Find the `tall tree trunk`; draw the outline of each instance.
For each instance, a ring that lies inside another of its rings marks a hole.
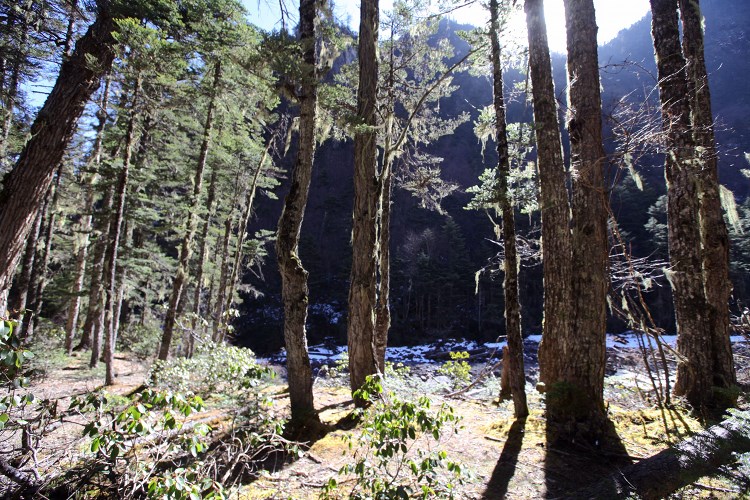
[[[197,263],[196,280],[193,299],[193,313],[196,315],[192,322],[192,326],[186,347],[186,357],[192,357],[194,350],[195,333],[197,328],[197,319],[201,314],[201,306],[204,274],[205,262],[207,254],[210,224],[213,213],[213,207],[216,197],[217,170],[214,167],[211,174],[206,205],[206,215],[200,237],[198,262]]]
[[[508,380],[514,404],[514,415],[517,420],[529,415],[526,398],[523,353],[523,344],[519,295],[518,261],[514,214],[514,210],[509,190],[510,162],[507,138],[506,111],[503,90],[503,78],[501,62],[501,49],[498,37],[500,32],[498,0],[490,0],[491,24],[490,34],[491,42],[491,54],[493,73],[493,99],[494,103],[499,182],[497,195],[499,199],[503,225],[504,267],[505,319],[508,348],[506,359],[508,363]]]
[[[702,274],[695,271],[702,267],[700,226],[695,222],[700,220],[698,190],[699,167],[695,165],[695,145],[692,135],[687,83],[685,69],[686,63],[681,51],[676,0],[651,0],[652,22],[652,33],[656,57],[663,126],[666,137],[665,173],[667,184],[667,199],[669,251],[671,270],[668,275],[672,287],[678,337],[677,350],[684,357],[678,364],[675,393],[686,397],[695,410],[702,413],[711,402],[713,357],[710,330],[710,316],[704,290]]]
[[[700,224],[703,247],[703,274],[706,299],[710,308],[710,324],[714,385],[725,388],[737,383],[730,339],[729,303],[732,287],[729,277],[729,240],[722,212],[718,174],[718,159],[715,141],[709,84],[704,55],[704,41],[699,0],[679,0],[683,31],[683,50],[687,60],[687,83],[691,95],[693,131],[695,142],[698,147],[701,166],[698,186],[700,203]]]
[[[3,180],[3,188],[0,194],[0,292],[6,291],[10,285],[36,214],[50,186],[55,169],[60,163],[65,150],[72,137],[79,118],[92,93],[98,88],[101,76],[109,70],[114,56],[113,46],[115,41],[112,35],[114,24],[107,0],[99,0],[96,20],[84,36],[79,39],[71,57],[62,63],[58,79],[31,128],[30,138],[21,153],[15,167]]]
[[[19,274],[10,297],[10,301],[9,308],[11,312],[20,315],[25,314],[25,310],[27,305],[29,292],[32,285],[32,275],[34,266],[34,262],[37,254],[36,248],[39,235],[41,231],[43,215],[44,210],[41,210],[37,215],[26,245],[22,262],[21,272]]]
[[[376,374],[384,368],[378,366],[375,342],[376,276],[377,268],[377,239],[376,228],[378,183],[376,149],[376,111],[378,73],[377,44],[379,24],[379,0],[361,0],[359,46],[359,83],[357,101],[357,115],[360,128],[355,135],[354,172],[354,197],[352,243],[352,265],[348,303],[348,323],[347,330],[351,392],[358,390],[364,383],[367,376]],[[356,400],[357,405],[362,405],[364,401]]]
[[[282,214],[279,221],[276,248],[278,264],[282,279],[282,298],[284,306],[284,336],[287,353],[287,366],[292,419],[297,425],[318,420],[314,405],[312,386],[312,374],[308,352],[305,326],[309,299],[307,278],[308,274],[298,256],[300,233],[308,198],[316,146],[315,137],[317,102],[317,61],[316,40],[318,25],[318,16],[315,0],[300,0],[300,41],[303,52],[302,81],[299,99],[300,112],[299,125],[299,144],[295,164],[293,168],[290,191],[285,200]]]
[[[529,64],[532,86],[533,106],[540,182],[544,280],[544,309],[543,334],[539,349],[540,380],[548,385],[559,380],[559,375],[565,362],[562,347],[562,339],[570,338],[573,321],[572,298],[572,247],[569,227],[571,218],[569,201],[566,186],[566,175],[560,136],[551,65],[542,0],[525,0],[525,7],[529,46]]]
[[[566,384],[563,390],[549,389],[547,410],[550,420],[568,424],[569,438],[581,433],[577,426],[580,422],[594,442],[605,430],[605,407],[603,397],[606,351],[606,300],[609,283],[608,264],[607,192],[604,181],[605,155],[603,148],[596,17],[593,0],[565,0],[567,43],[567,63],[569,104],[567,121],[571,150],[572,203],[573,221],[572,233],[573,263],[572,269],[573,327],[560,342],[565,358],[555,381]]]
[[[182,297],[183,289],[188,278],[190,260],[192,252],[192,244],[197,224],[197,212],[203,185],[203,177],[208,155],[214,121],[214,116],[216,101],[218,95],[221,77],[221,61],[217,60],[215,64],[213,85],[204,126],[202,142],[197,166],[193,182],[193,191],[189,206],[185,232],[180,251],[177,272],[174,279],[172,291],[165,319],[163,334],[159,351],[159,360],[166,360],[169,355],[176,319],[178,306]]]
[[[136,133],[136,128],[140,113],[138,109],[142,81],[142,77],[139,71],[135,82],[129,119],[126,134],[123,164],[119,173],[109,228],[103,285],[105,292],[105,304],[104,339],[105,385],[114,385],[114,364],[115,336],[116,332],[114,315],[116,311],[116,304],[118,288],[117,277],[117,263],[120,243],[124,221],[129,172],[133,155]]]
[[[384,370],[388,335],[391,322],[391,313],[389,300],[390,292],[390,229],[392,194],[392,169],[388,167],[381,172],[380,181],[380,187],[382,191],[379,197],[380,210],[378,219],[379,223],[379,230],[378,234],[379,246],[378,262],[379,278],[377,293],[377,301],[375,313],[375,335],[376,359],[379,367]]]
[[[220,276],[213,322],[213,331],[212,340],[219,343],[223,337],[223,331],[224,327],[222,323],[224,319],[225,308],[225,299],[229,272],[228,268],[229,254],[230,250],[229,245],[232,229],[232,220],[231,215],[228,215],[224,223],[225,228],[222,249]]]
[[[78,243],[74,283],[71,291],[72,297],[68,306],[66,328],[65,348],[68,355],[72,354],[73,342],[77,327],[82,292],[85,279],[86,263],[88,253],[94,206],[94,188],[98,175],[98,170],[101,163],[101,155],[103,143],[103,134],[108,116],[107,112],[110,86],[110,78],[108,75],[105,79],[105,85],[96,115],[98,121],[95,129],[96,135],[90,158],[87,163],[92,164],[97,171],[90,174],[89,181],[85,187],[85,204],[78,231],[83,235]]]

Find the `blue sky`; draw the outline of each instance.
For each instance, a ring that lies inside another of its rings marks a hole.
[[[619,31],[640,20],[649,10],[649,0],[595,0],[599,30],[599,42],[604,43],[615,37]],[[563,53],[565,49],[565,30],[563,0],[545,0],[545,12],[551,49]],[[250,21],[268,30],[280,27],[280,0],[243,0],[250,13]],[[459,22],[476,25],[480,25],[487,21],[488,15],[477,1],[473,4],[458,10],[452,16]],[[359,15],[359,0],[337,0],[335,3],[337,16],[343,21],[348,21],[351,26],[356,29]],[[290,14],[289,24],[294,25],[297,20],[298,2],[293,0],[283,0]],[[388,10],[392,5],[392,0],[380,0],[381,10]],[[515,23],[524,23],[523,15],[519,13]]]

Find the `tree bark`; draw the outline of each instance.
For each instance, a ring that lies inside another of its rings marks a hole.
[[[671,268],[669,276],[673,292],[678,339],[677,350],[684,358],[678,362],[675,395],[685,395],[696,411],[703,413],[710,404],[713,381],[713,358],[708,310],[702,274],[695,271],[702,268],[700,226],[695,222],[700,220],[698,189],[699,168],[695,163],[695,145],[692,134],[685,67],[686,63],[681,51],[677,11],[677,0],[651,0],[652,32],[658,72],[663,128],[666,138],[665,174],[667,185],[669,251]]]
[[[58,167],[55,183],[51,188],[49,195],[50,200],[44,211],[44,217],[47,219],[44,227],[44,244],[40,253],[35,260],[35,270],[32,282],[34,289],[34,299],[31,305],[31,313],[29,316],[29,321],[24,322],[26,329],[22,336],[28,341],[33,338],[35,328],[38,324],[43,305],[43,294],[47,284],[49,263],[52,247],[52,242],[57,215],[56,212],[59,195],[60,184],[63,172],[63,164]]]
[[[750,452],[750,440],[747,427],[733,421],[725,421],[691,437],[677,445],[619,471],[615,474],[597,483],[573,494],[568,498],[642,498],[647,500],[665,498],[677,490],[688,485],[704,476],[715,472],[722,466],[734,462],[738,453]]]
[[[214,120],[214,114],[221,78],[221,61],[217,59],[214,69],[214,79],[203,132],[203,137],[197,166],[193,182],[193,191],[188,210],[188,218],[186,224],[186,230],[181,246],[177,271],[174,280],[168,308],[167,310],[161,343],[159,350],[159,360],[166,360],[169,355],[176,319],[178,306],[182,297],[182,293],[188,277],[190,260],[192,252],[192,241],[196,232],[198,207],[202,191],[203,177],[209,151]]]
[[[57,81],[31,128],[30,138],[21,153],[14,169],[4,178],[0,195],[0,293],[8,289],[23,251],[23,247],[36,215],[50,186],[55,169],[60,163],[65,150],[71,139],[86,103],[99,84],[101,76],[108,71],[114,57],[113,46],[115,41],[112,35],[115,25],[106,0],[99,0],[96,19],[85,35],[80,38],[71,57],[63,62]]]
[[[730,337],[729,301],[732,289],[729,273],[729,239],[722,211],[718,173],[718,158],[715,141],[709,84],[704,55],[704,41],[699,0],[679,0],[683,31],[683,51],[687,60],[687,83],[691,98],[693,133],[696,145],[700,148],[697,157],[701,165],[698,185],[700,205],[700,225],[703,248],[702,260],[705,294],[710,310],[710,330],[711,331],[713,384],[725,389],[737,383]]]
[[[525,7],[529,46],[529,65],[531,78],[540,185],[540,203],[542,223],[542,245],[544,276],[544,307],[543,334],[539,349],[540,380],[546,384],[557,382],[567,355],[562,340],[571,337],[573,317],[572,302],[572,251],[570,229],[571,214],[566,185],[566,175],[559,126],[542,0],[526,0]]]
[[[362,0],[360,13],[359,48],[359,83],[357,101],[357,113],[359,128],[355,136],[354,171],[354,194],[352,244],[352,265],[348,303],[348,323],[347,328],[350,380],[352,393],[364,384],[366,377],[380,372],[384,367],[378,366],[375,342],[376,277],[377,267],[377,239],[376,228],[378,183],[376,149],[376,108],[378,71],[377,48],[379,21],[379,0]],[[357,400],[360,407],[365,401]]]
[[[508,341],[507,357],[503,357],[507,363],[510,391],[514,404],[514,415],[517,420],[529,415],[526,398],[523,353],[523,343],[521,323],[521,308],[519,298],[518,259],[515,228],[514,210],[509,191],[510,163],[507,135],[506,112],[503,90],[503,78],[501,62],[501,49],[498,37],[500,30],[498,0],[490,0],[491,24],[490,34],[491,44],[491,54],[493,73],[493,98],[495,113],[496,143],[498,158],[497,168],[499,176],[498,194],[503,225],[505,316],[506,333]],[[502,367],[506,368],[505,361]]]
[[[23,315],[26,308],[29,290],[31,286],[34,263],[37,253],[36,248],[37,242],[42,226],[43,209],[37,215],[26,245],[22,262],[21,272],[19,274],[9,299],[10,300],[8,308],[12,314]]]
[[[23,315],[20,327],[19,337],[26,341],[30,340],[30,336],[33,331],[33,318],[36,307],[39,277],[43,255],[43,250],[39,248],[39,244],[40,240],[47,229],[47,215],[52,195],[51,188],[46,197],[38,215],[39,219],[39,228],[35,230],[33,236],[28,243],[33,248],[34,254],[26,288],[26,292],[23,296],[24,304],[21,311]]]
[[[548,388],[547,409],[550,420],[569,423],[570,439],[578,434],[577,423],[582,422],[592,441],[599,440],[605,429],[604,381],[606,352],[606,338],[607,294],[609,285],[608,266],[609,256],[607,194],[604,176],[606,161],[602,139],[602,117],[598,58],[596,17],[593,0],[565,0],[567,44],[568,97],[569,101],[567,123],[571,145],[572,211],[573,216],[572,237],[572,267],[573,327],[567,338],[562,339],[565,357],[556,381],[566,383],[566,391],[556,391],[554,387]]]
[[[135,81],[129,120],[126,133],[123,163],[119,173],[117,186],[114,198],[114,204],[109,229],[104,276],[105,304],[104,339],[105,385],[113,385],[115,376],[114,369],[115,333],[116,335],[115,322],[116,302],[118,289],[117,282],[117,265],[120,243],[124,221],[129,174],[135,141],[137,124],[140,114],[138,108],[142,82],[142,77],[139,71]]]
[[[314,159],[317,98],[317,63],[316,42],[318,19],[315,0],[300,0],[300,41],[303,59],[301,91],[299,98],[300,112],[299,127],[300,135],[296,161],[293,168],[290,191],[285,200],[282,214],[279,221],[276,247],[278,264],[282,279],[282,298],[284,306],[284,336],[287,353],[287,365],[292,421],[298,424],[318,421],[314,406],[312,386],[312,374],[308,352],[305,326],[309,297],[307,274],[298,255],[300,233],[308,198]]]
[[[388,335],[391,322],[391,315],[389,299],[390,293],[390,229],[392,194],[392,171],[390,165],[381,172],[380,181],[381,188],[379,218],[379,230],[378,234],[379,246],[378,262],[379,278],[377,293],[377,303],[375,313],[375,333],[376,359],[379,367],[384,370]]]

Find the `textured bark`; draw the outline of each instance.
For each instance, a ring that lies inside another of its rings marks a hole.
[[[556,381],[568,354],[561,339],[569,338],[572,331],[572,250],[569,226],[571,216],[566,184],[566,175],[561,142],[542,0],[526,0],[525,6],[529,45],[529,64],[531,77],[541,199],[540,203],[542,222],[542,244],[544,275],[544,307],[543,336],[539,348],[540,380],[548,384]]]
[[[700,206],[700,225],[703,248],[702,260],[705,294],[710,310],[710,327],[712,347],[713,379],[714,385],[725,388],[737,383],[730,339],[729,301],[732,289],[729,273],[729,239],[722,211],[718,173],[718,160],[715,141],[709,84],[704,55],[704,41],[699,0],[679,0],[683,31],[683,51],[687,60],[687,82],[690,93],[694,139],[700,149],[697,158],[700,162],[699,190]]]
[[[705,298],[702,274],[697,272],[702,266],[699,218],[698,179],[700,170],[694,161],[695,150],[690,121],[690,110],[685,69],[686,63],[681,51],[677,12],[677,0],[651,0],[652,30],[658,73],[663,126],[666,137],[665,173],[667,184],[669,253],[671,268],[669,275],[673,293],[678,338],[677,350],[684,358],[678,364],[675,394],[684,395],[697,411],[702,412],[711,401],[712,371],[712,355],[708,305]]]
[[[204,172],[211,141],[211,136],[214,123],[214,114],[221,78],[221,61],[217,60],[215,64],[213,85],[203,130],[203,137],[193,183],[193,190],[189,206],[185,232],[180,249],[177,271],[173,283],[172,291],[166,315],[162,338],[159,350],[159,359],[164,361],[168,358],[176,320],[178,308],[188,276],[190,259],[192,254],[192,243],[197,227],[197,213],[202,191]]]
[[[199,254],[196,273],[196,280],[193,299],[193,311],[196,316],[193,320],[190,334],[188,337],[186,348],[186,357],[193,357],[194,349],[195,332],[197,328],[197,317],[201,315],[201,308],[203,283],[208,244],[208,236],[216,195],[217,170],[213,169],[211,174],[206,205],[206,216],[200,236],[199,250]]]
[[[607,193],[604,180],[606,161],[602,140],[602,117],[597,42],[597,27],[593,0],[565,0],[567,41],[568,107],[567,128],[569,132],[571,149],[572,207],[573,218],[572,235],[573,258],[572,289],[574,317],[572,329],[564,340],[565,361],[561,366],[560,380],[569,387],[559,398],[549,398],[548,411],[550,419],[566,422],[583,421],[595,440],[605,424],[604,384],[606,349],[606,301],[609,283],[608,266],[609,248],[607,222]]]
[[[12,293],[10,297],[8,308],[12,314],[23,314],[26,308],[29,290],[31,286],[34,261],[37,254],[36,249],[37,242],[42,226],[43,209],[37,215],[28,238],[23,257],[21,271],[18,276]]]
[[[567,498],[631,498],[654,499],[667,498],[672,493],[706,475],[714,473],[722,466],[736,461],[736,454],[750,452],[750,438],[745,427],[733,421],[725,421],[691,437],[672,448],[667,449],[649,458],[627,467],[591,486],[577,492]]]
[[[501,62],[501,49],[498,37],[499,33],[499,15],[498,0],[490,0],[491,26],[490,32],[493,75],[493,100],[496,118],[495,123],[499,181],[497,196],[499,200],[503,226],[505,321],[508,349],[503,363],[504,373],[507,365],[509,386],[514,405],[514,415],[516,419],[527,417],[529,413],[526,399],[523,354],[523,343],[521,323],[521,310],[519,298],[518,259],[515,228],[514,211],[509,190],[510,163],[507,136],[506,111],[503,90],[503,78]]]
[[[104,350],[103,355],[106,368],[105,373],[105,385],[114,385],[114,359],[116,326],[115,316],[118,289],[117,276],[117,265],[120,242],[123,233],[123,229],[129,174],[135,142],[137,122],[141,116],[138,110],[142,79],[140,72],[136,78],[125,141],[123,164],[119,172],[117,186],[113,202],[113,208],[109,230],[104,273],[103,287],[105,291]]]
[[[32,126],[30,136],[14,168],[3,180],[3,188],[0,194],[0,291],[8,290],[36,214],[50,186],[55,169],[60,163],[65,150],[73,135],[76,125],[88,99],[97,88],[101,77],[110,68],[114,55],[113,49],[114,41],[112,34],[114,24],[107,1],[99,0],[96,21],[78,41],[71,57],[62,63],[58,79]]]
[[[29,304],[31,313],[26,321],[24,321],[25,330],[22,332],[22,336],[29,341],[33,338],[35,328],[38,324],[43,305],[43,296],[47,283],[48,278],[47,274],[52,246],[52,242],[57,215],[56,212],[59,195],[60,184],[63,172],[62,163],[58,168],[55,183],[51,188],[48,196],[50,200],[43,212],[46,220],[44,227],[44,243],[37,258],[35,258],[34,273],[32,280],[32,284],[34,287],[34,295],[33,302]]]
[[[307,278],[308,274],[304,268],[298,254],[299,238],[310,187],[315,151],[315,131],[317,102],[316,39],[318,20],[315,0],[300,0],[300,41],[303,52],[302,80],[299,101],[300,110],[299,127],[299,144],[296,159],[291,176],[291,184],[279,222],[276,246],[278,264],[282,279],[282,298],[284,306],[284,336],[287,353],[287,365],[292,421],[299,423],[318,420],[314,405],[312,386],[312,374],[308,352],[305,326],[309,299]]]
[[[92,174],[85,188],[85,203],[78,230],[82,236],[78,246],[73,287],[67,313],[65,347],[67,354],[71,355],[73,348],[73,341],[77,329],[81,298],[84,284],[90,237],[90,233],[92,229],[92,216],[94,208],[94,185],[97,179],[97,174]],[[107,119],[107,113],[109,98],[110,78],[107,77],[97,113],[97,124],[95,129],[96,135],[90,158],[88,163],[94,165],[97,170],[101,162],[101,155],[103,143],[103,134]]]
[[[348,323],[347,328],[350,380],[351,391],[356,391],[364,384],[366,377],[377,373],[383,368],[378,366],[375,342],[375,327],[377,252],[376,222],[378,206],[378,186],[375,131],[378,70],[377,47],[379,16],[378,0],[362,0],[360,13],[359,48],[359,81],[357,101],[357,115],[360,128],[355,135],[354,172],[354,195],[352,241],[352,264],[348,302]],[[357,404],[365,403],[358,400]]]
[[[388,334],[391,322],[391,315],[389,299],[390,293],[390,229],[392,194],[392,172],[389,166],[381,174],[380,180],[382,192],[379,197],[380,201],[379,219],[379,230],[378,234],[379,246],[378,265],[379,275],[375,321],[375,335],[376,359],[379,367],[384,367],[386,353]]]
[[[39,219],[39,229],[35,230],[34,237],[28,241],[27,249],[30,244],[34,250],[34,256],[31,267],[27,289],[25,296],[25,304],[22,311],[23,315],[20,327],[19,337],[25,340],[31,340],[31,335],[33,335],[33,321],[38,297],[37,297],[39,278],[42,265],[43,251],[40,247],[40,242],[47,230],[47,216],[52,195],[51,188],[46,197],[38,215]]]

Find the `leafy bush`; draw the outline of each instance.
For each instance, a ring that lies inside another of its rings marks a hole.
[[[226,498],[223,488],[213,480],[200,477],[197,473],[202,463],[196,460],[187,468],[180,467],[165,471],[156,464],[186,456],[196,459],[207,450],[208,445],[205,439],[212,429],[208,424],[196,424],[187,432],[181,432],[188,416],[203,409],[203,401],[199,396],[172,392],[147,389],[118,412],[114,410],[112,398],[106,393],[92,393],[80,398],[73,398],[69,410],[83,414],[93,412],[95,418],[83,427],[83,435],[91,438],[87,451],[93,455],[93,464],[89,470],[102,472],[104,478],[115,479],[109,486],[116,491],[118,496],[145,489],[150,498],[184,499],[201,498]],[[150,440],[159,444],[151,448],[143,448]]]
[[[28,381],[23,372],[25,363],[33,357],[33,353],[25,349],[21,340],[16,333],[17,322],[0,318],[0,391],[0,431],[7,429],[12,430],[20,426],[28,425],[28,421],[20,417],[26,405],[34,403],[36,397],[31,393],[26,393],[22,389],[28,385]]]
[[[235,347],[220,343],[209,343],[197,346],[196,355],[191,358],[173,358],[167,361],[156,361],[152,367],[149,376],[150,385],[167,388],[177,391],[191,391],[197,393],[212,393],[222,389],[230,391],[239,389],[244,386],[257,384],[264,378],[276,375],[270,368],[262,366],[257,363],[253,352],[248,349]]]
[[[450,352],[451,361],[447,361],[436,371],[441,374],[449,377],[454,388],[457,388],[468,383],[471,379],[471,375],[470,373],[471,367],[467,361],[464,361],[469,358],[469,353],[465,351],[459,352]]]
[[[450,406],[443,405],[436,411],[432,411],[430,400],[423,396],[416,402],[401,400],[393,394],[384,395],[382,386],[377,378],[369,377],[364,387],[355,393],[355,397],[374,403],[362,415],[362,434],[357,438],[350,437],[349,448],[355,449],[353,463],[345,465],[339,472],[339,476],[354,475],[354,487],[347,493],[350,498],[358,499],[455,498],[457,488],[464,483],[468,476],[460,463],[448,459],[446,452],[431,450],[439,443],[448,425],[452,425],[455,432],[458,419]],[[332,498],[339,487],[339,483],[336,478],[330,478],[322,494],[322,498]]]

